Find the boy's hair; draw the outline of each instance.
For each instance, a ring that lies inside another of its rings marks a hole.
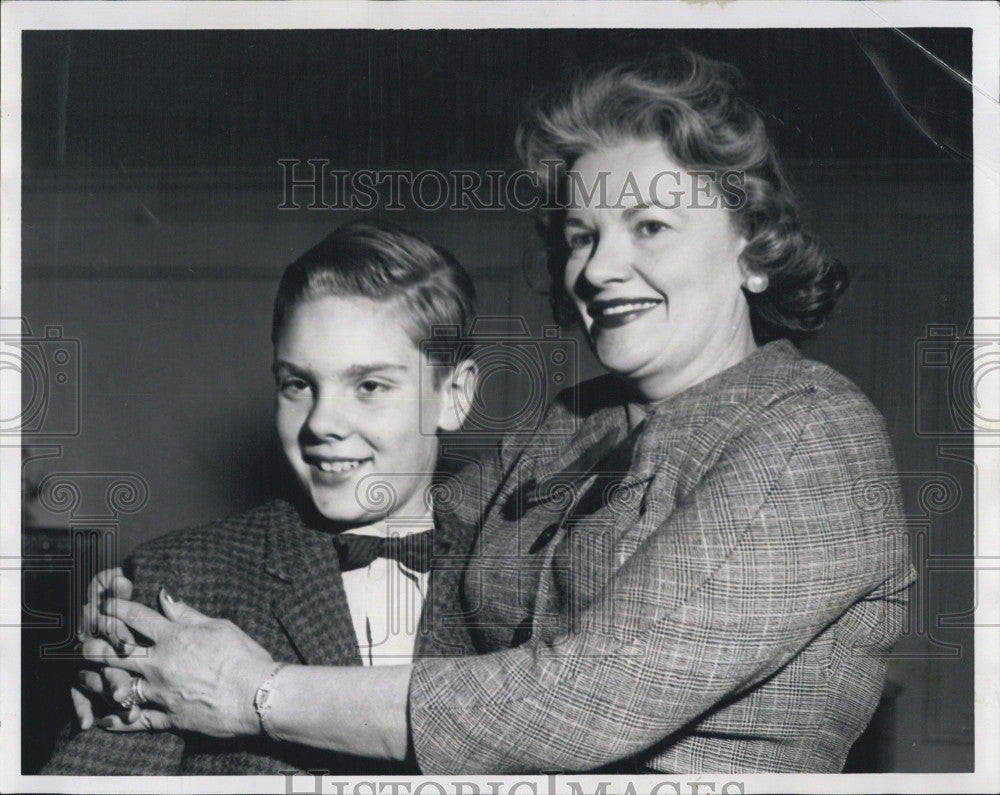
[[[362,297],[385,303],[397,302],[400,309],[399,320],[416,347],[424,340],[435,338],[435,351],[454,340],[455,353],[468,332],[474,316],[475,289],[470,276],[448,251],[398,227],[382,221],[356,220],[343,225],[287,267],[281,279],[274,305],[271,341],[276,343],[285,318],[298,303],[327,296]],[[458,332],[456,336],[434,337],[434,328],[451,327]],[[445,368],[435,367],[436,386],[445,373]]]

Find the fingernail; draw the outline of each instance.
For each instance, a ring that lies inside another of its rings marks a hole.
[[[176,603],[176,599],[164,588],[162,591],[163,596],[166,601],[170,603]]]

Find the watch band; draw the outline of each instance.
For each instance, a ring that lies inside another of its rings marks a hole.
[[[259,720],[261,729],[266,736],[273,740],[279,740],[268,727],[267,714],[270,707],[270,697],[274,688],[275,677],[288,663],[282,662],[277,665],[262,682],[255,693],[253,704]]]

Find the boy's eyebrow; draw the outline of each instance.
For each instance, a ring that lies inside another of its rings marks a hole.
[[[349,367],[344,371],[344,375],[350,378],[361,378],[372,374],[389,371],[394,372],[407,372],[410,368],[405,365],[393,362],[374,362],[369,364],[360,364]]]
[[[405,372],[411,370],[407,365],[392,362],[374,362],[366,364],[356,364],[345,369],[341,374],[347,378],[362,378],[372,374],[384,372]],[[286,371],[300,375],[308,375],[309,371],[301,368],[292,363],[282,360],[272,363],[272,372],[276,374],[280,371]]]

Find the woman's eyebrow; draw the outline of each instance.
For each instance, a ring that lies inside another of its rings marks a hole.
[[[651,209],[652,205],[642,202],[636,204],[628,207],[623,210],[622,216],[625,221],[629,220],[637,214],[645,210]]]
[[[307,371],[289,362],[280,359],[272,364],[272,371],[276,376],[280,372],[288,372],[297,375],[303,376],[308,374]]]

